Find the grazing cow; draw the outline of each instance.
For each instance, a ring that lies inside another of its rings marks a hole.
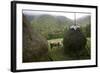
[[[60,43],[58,42],[54,42],[50,43],[50,48],[52,49],[54,47],[58,47],[59,48],[60,47]]]

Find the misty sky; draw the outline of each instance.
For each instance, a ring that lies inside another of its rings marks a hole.
[[[30,11],[26,10],[28,11],[24,10],[23,13],[29,15],[35,15],[48,14],[56,16],[64,16],[70,19],[74,20],[76,15],[76,19],[83,17],[91,15],[88,13],[75,13],[63,12],[48,12],[44,11],[46,12],[42,11]]]

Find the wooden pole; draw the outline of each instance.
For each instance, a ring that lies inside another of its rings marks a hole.
[[[76,26],[77,25],[76,18],[76,11],[74,14],[74,25]]]

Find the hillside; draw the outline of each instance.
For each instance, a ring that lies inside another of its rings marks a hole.
[[[36,18],[31,21],[31,23],[35,29],[37,30],[38,32],[40,32],[43,36],[45,36],[47,39],[50,39],[52,35],[52,38],[57,38],[57,37],[60,37],[63,36],[63,33],[65,28],[69,27],[69,25],[71,25],[72,24],[72,20],[69,19],[63,16],[52,16],[52,15],[47,15],[48,14],[40,15],[34,18]],[[55,37],[54,35],[56,35]],[[49,37],[48,36],[49,36]],[[54,36],[54,37],[53,37]]]
[[[36,31],[37,31],[43,36],[47,39],[56,38],[62,38],[64,33],[65,29],[68,29],[72,24],[73,26],[74,21],[68,18],[68,17],[63,16],[59,15],[61,16],[56,16],[48,14],[41,14],[39,15],[26,15],[27,18],[30,22]],[[86,27],[89,23],[90,25],[90,16],[86,16],[82,17],[76,20],[78,25],[81,25],[79,26]]]
[[[87,16],[77,19],[77,23],[81,26],[85,26],[92,23],[89,22],[91,22],[90,19],[91,21],[91,16]]]

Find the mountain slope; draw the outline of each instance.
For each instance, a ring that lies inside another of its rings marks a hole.
[[[77,24],[79,24],[81,26],[85,26],[91,24],[91,16],[87,16],[77,19]]]

